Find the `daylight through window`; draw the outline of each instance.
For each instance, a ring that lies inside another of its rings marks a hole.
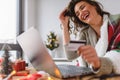
[[[16,39],[15,41],[17,30],[16,32],[17,28],[16,30],[17,26],[17,0],[1,0],[0,3],[0,43],[6,43],[4,42],[11,43],[16,43]]]

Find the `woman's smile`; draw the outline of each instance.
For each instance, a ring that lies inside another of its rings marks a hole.
[[[82,15],[81,13],[81,19],[83,20],[87,20],[89,17],[90,13],[88,11],[84,11]]]

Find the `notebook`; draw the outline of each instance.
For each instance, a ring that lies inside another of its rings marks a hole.
[[[28,58],[33,67],[38,71],[44,71],[55,77],[60,78],[67,78],[71,77],[80,76],[92,74],[92,72],[90,68],[82,67],[80,67],[72,65],[64,65],[66,64],[62,65],[63,64],[59,65],[56,65],[49,53],[45,45],[44,46],[44,41],[42,39],[40,34],[35,28],[31,27],[31,28],[24,32],[18,36],[17,35],[17,40],[23,51]]]

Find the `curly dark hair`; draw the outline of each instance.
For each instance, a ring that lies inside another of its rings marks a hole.
[[[75,27],[74,26],[75,30],[79,31],[78,30],[78,28],[84,26],[85,26],[89,25],[81,21],[80,20],[76,15],[74,9],[75,5],[80,2],[82,1],[86,2],[95,7],[98,14],[103,17],[104,14],[107,14],[109,17],[109,12],[103,11],[103,5],[100,3],[96,1],[90,0],[71,0],[68,5],[67,10],[66,16],[69,16],[70,18],[74,23]],[[70,28],[69,27],[69,29],[70,29]]]

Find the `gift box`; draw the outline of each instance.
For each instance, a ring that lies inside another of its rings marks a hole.
[[[13,70],[17,71],[21,71],[25,70],[25,66],[26,64],[24,60],[19,60],[15,61],[15,63],[13,65]]]

